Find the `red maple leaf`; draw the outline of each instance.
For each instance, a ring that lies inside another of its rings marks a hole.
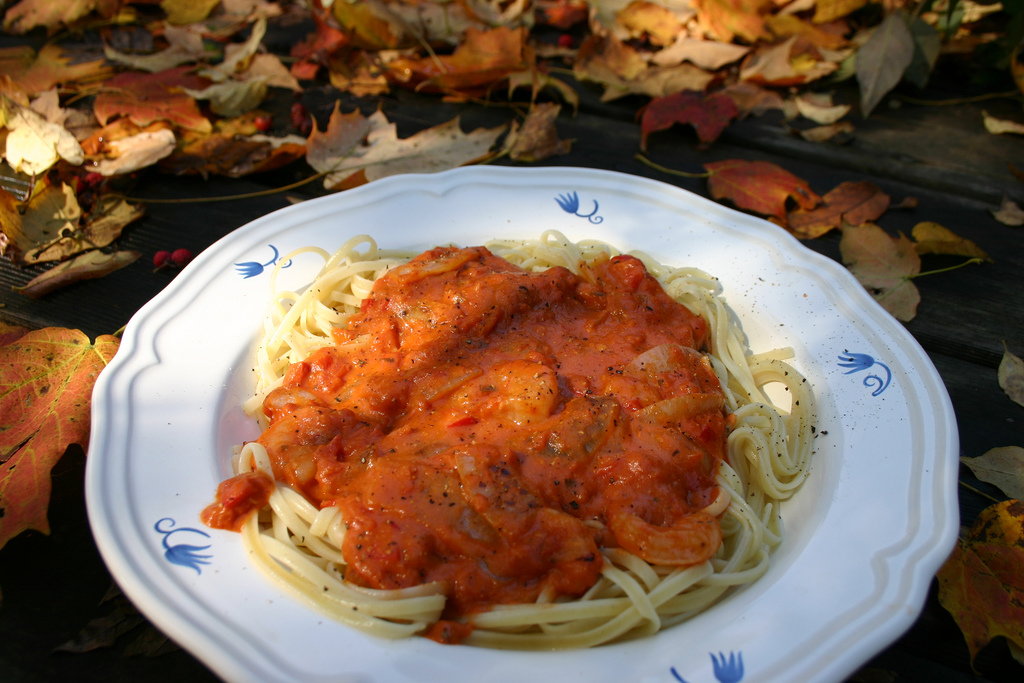
[[[734,100],[725,94],[717,93],[706,95],[691,91],[681,91],[667,96],[655,98],[643,109],[641,120],[641,149],[646,152],[648,135],[653,132],[666,130],[677,124],[691,124],[695,128],[698,138],[702,144],[709,144],[718,138],[732,120],[738,116],[739,110]]]

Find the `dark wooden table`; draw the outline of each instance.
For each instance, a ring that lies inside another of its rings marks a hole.
[[[793,135],[777,115],[734,123],[714,145],[701,150],[692,130],[684,126],[651,136],[649,158],[664,166],[693,172],[709,161],[724,159],[769,160],[806,179],[820,195],[845,180],[872,180],[897,202],[913,196],[917,208],[888,211],[878,222],[893,235],[923,221],[934,221],[979,244],[995,261],[917,280],[923,298],[916,317],[905,325],[933,360],[951,395],[958,419],[962,456],[973,457],[999,446],[1024,445],[1024,409],[1008,400],[996,382],[1004,341],[1013,352],[1024,356],[1024,318],[1021,314],[1024,228],[999,224],[990,213],[1006,195],[1024,206],[1024,183],[1011,172],[1010,164],[1024,172],[1024,138],[987,134],[982,125],[982,112],[1024,121],[1019,97],[947,106],[923,106],[915,98],[942,100],[965,92],[914,92],[914,102],[892,96],[867,119],[851,115],[856,131],[840,143],[808,143]],[[26,532],[0,549],[0,681],[199,681],[216,679],[203,665],[171,643],[152,648],[152,629],[121,599],[110,596],[111,580],[90,536],[83,498],[84,453],[73,447],[54,469],[50,536]],[[149,203],[146,216],[124,233],[119,245],[143,253],[135,264],[106,277],[74,285],[39,300],[26,299],[10,289],[28,281],[39,269],[20,270],[0,258],[0,320],[29,327],[58,326],[80,329],[92,337],[116,332],[176,275],[174,270],[153,271],[149,261],[157,250],[184,247],[196,253],[235,228],[287,204],[322,193],[317,183],[290,191],[242,200],[207,203]],[[980,653],[972,670],[965,642],[951,616],[938,604],[934,581],[925,608],[912,628],[848,679],[862,683],[908,681],[1009,683],[1024,680],[1024,670],[1000,638]],[[572,151],[543,164],[606,169],[657,179],[707,196],[706,181],[664,174],[637,160],[641,130],[634,120],[639,100],[601,104],[595,90],[583,84],[580,112],[575,116],[565,107],[557,124],[561,137],[573,140]],[[304,102],[323,127],[338,98],[346,111],[358,106],[367,114],[380,106],[404,136],[461,115],[464,130],[503,123],[515,116],[510,108],[452,104],[406,92],[361,101],[323,86],[306,91]],[[143,174],[132,190],[133,196],[162,200],[230,195],[283,186],[311,174],[302,162],[272,173],[236,180]],[[1005,496],[961,467],[961,523],[968,526],[985,506]],[[57,650],[62,644],[100,633],[99,646],[81,654]],[[278,132],[286,132],[291,95],[278,95],[267,106],[278,110]],[[807,243],[808,247],[838,260],[837,233]],[[929,256],[928,267],[951,266],[962,258]],[[840,87],[838,100],[856,101],[849,85]]]

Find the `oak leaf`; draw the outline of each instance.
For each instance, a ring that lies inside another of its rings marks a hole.
[[[31,298],[39,298],[61,287],[86,279],[99,278],[130,264],[139,258],[139,251],[119,251],[107,254],[97,249],[85,252],[70,260],[65,261],[34,278],[25,285],[13,289],[20,293]]]
[[[119,345],[118,338],[102,335],[93,344],[81,331],[56,328],[47,328],[25,334],[15,341],[0,348],[0,547],[17,534],[30,528],[49,534],[47,515],[50,491],[50,470],[70,444],[79,444],[84,450],[88,445],[91,392],[97,377],[114,355]]]
[[[1024,448],[1016,446],[992,448],[981,456],[971,458],[965,457],[960,458],[961,462],[968,466],[978,479],[997,486],[1002,492],[1011,498],[1020,500],[1024,499]]]
[[[1024,562],[1024,503],[1018,500],[1007,500],[984,509],[965,538],[960,541],[950,557],[937,573],[939,602],[952,615],[964,636],[969,650],[972,668],[977,655],[992,639],[1001,636],[1017,647],[1024,648]]]
[[[728,126],[739,115],[739,110],[732,98],[720,93],[705,95],[690,91],[683,91],[654,99],[643,108],[641,116],[641,150],[646,151],[649,133],[670,129],[675,124],[691,124],[696,131],[699,141],[705,145],[715,141]]]
[[[1024,225],[1024,210],[1018,205],[1007,197],[1004,197],[999,209],[995,210],[990,210],[993,216],[1000,222],[1006,225],[1015,226],[1019,226]]]
[[[969,239],[960,237],[940,224],[932,222],[920,222],[913,227],[911,235],[915,242],[915,248],[919,254],[939,254],[965,256],[990,261],[988,254]]]
[[[820,204],[822,198],[813,192],[807,182],[771,162],[761,161],[725,160],[705,164],[704,168],[709,172],[709,191],[714,199],[728,198],[738,207],[775,218],[784,224],[787,212],[787,201],[791,199],[804,209],[810,209]]]
[[[1018,404],[1024,406],[1024,360],[1009,351],[1004,345],[1004,353],[998,369],[998,381],[1000,386],[1010,399]]]
[[[845,223],[856,226],[875,220],[888,210],[891,198],[870,181],[848,181],[840,184],[823,196],[822,205],[809,211],[801,210],[791,212],[788,217],[790,228],[797,237],[803,239],[813,239],[821,236]]]
[[[888,312],[898,319],[905,322],[914,318],[921,298],[918,289],[911,279],[920,272],[921,262],[912,242],[904,234],[895,239],[870,222],[860,226],[844,226],[840,245],[841,260],[856,278]]]

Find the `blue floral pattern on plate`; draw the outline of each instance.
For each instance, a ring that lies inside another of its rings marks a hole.
[[[593,210],[588,214],[579,213],[580,201],[577,192],[574,191],[567,194],[560,195],[554,199],[564,211],[579,217],[586,218],[593,224],[598,224],[603,221],[603,217],[596,215],[599,208],[598,200],[593,200]]]
[[[185,543],[174,545],[170,545],[170,538],[174,533],[185,532],[202,536],[206,538],[210,538],[209,534],[199,529],[188,527],[174,528],[176,524],[174,519],[166,517],[156,522],[153,527],[155,531],[163,536],[162,543],[165,558],[171,563],[197,570],[197,574],[201,574],[201,565],[208,565],[213,555],[201,554],[210,548],[210,544],[199,546]]]
[[[865,371],[877,366],[883,369],[885,374],[884,380],[879,374],[871,373],[864,377],[863,385],[870,388],[874,387],[871,396],[878,396],[888,388],[892,379],[892,372],[886,364],[876,360],[870,354],[845,352],[839,356],[839,366],[848,370],[843,374],[850,374]]]
[[[251,261],[240,263],[236,263],[235,267],[238,274],[243,276],[245,280],[262,274],[265,268],[275,265],[280,257],[278,249],[273,245],[267,245],[273,252],[273,256],[268,262],[262,263],[255,261]],[[282,269],[291,266],[290,261],[282,265]]]
[[[744,668],[742,656],[742,652],[738,653],[730,652],[727,659],[725,653],[710,653],[714,675],[718,683],[738,683],[743,679],[744,673]],[[678,672],[675,667],[671,667],[670,671],[675,679],[680,683],[689,683]]]

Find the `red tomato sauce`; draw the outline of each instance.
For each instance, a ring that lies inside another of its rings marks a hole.
[[[541,594],[576,597],[596,582],[602,568],[601,547],[621,547],[651,562],[689,566],[709,559],[722,542],[718,520],[701,510],[716,497],[715,474],[725,451],[724,397],[709,362],[694,350],[706,345],[707,323],[668,297],[638,259],[626,255],[600,260],[578,276],[563,268],[529,273],[481,248],[436,248],[383,275],[346,328],[335,330],[336,343],[289,367],[284,386],[270,393],[263,406],[271,424],[258,440],[267,448],[276,476],[320,506],[339,506],[348,526],[343,545],[347,580],[373,588],[397,588],[442,581],[448,597],[444,618],[451,619],[498,604],[532,602]]]

